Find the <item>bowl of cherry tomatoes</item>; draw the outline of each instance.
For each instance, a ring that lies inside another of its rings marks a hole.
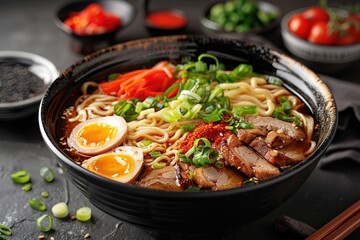
[[[333,72],[351,66],[360,61],[360,13],[353,13],[344,8],[336,7],[330,7],[326,5],[316,5],[296,10],[285,14],[281,21],[281,34],[285,46],[291,53],[316,70],[324,72]]]

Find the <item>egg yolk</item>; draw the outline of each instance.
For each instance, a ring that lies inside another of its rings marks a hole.
[[[101,147],[110,142],[115,138],[118,132],[118,130],[116,127],[106,123],[95,122],[85,126],[79,131],[77,139],[78,144],[84,147],[89,148],[96,148]]]
[[[108,154],[103,156],[99,156],[96,161],[92,162],[88,167],[88,170],[92,171],[98,174],[111,179],[112,178],[118,178],[126,175],[133,172],[134,168],[135,165],[134,160],[131,156],[122,154]]]

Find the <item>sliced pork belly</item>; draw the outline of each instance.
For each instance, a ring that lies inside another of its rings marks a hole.
[[[237,136],[240,141],[245,143],[248,144],[254,139],[258,136],[266,136],[266,133],[258,129],[254,128],[255,129],[239,129],[237,133]]]
[[[284,134],[276,132],[277,131],[270,131],[266,136],[265,141],[268,146],[270,146],[275,149],[281,149],[293,143],[295,140]],[[248,144],[253,140],[256,138],[253,138]]]
[[[256,137],[253,141],[249,143],[249,146],[255,150],[264,158],[270,163],[279,167],[282,167],[295,164],[305,159],[303,146],[303,143],[294,141],[290,144],[280,150],[281,149],[273,149],[270,145],[266,143],[265,139],[262,137]]]
[[[256,128],[266,132],[267,133],[271,131],[274,131],[287,135],[292,138],[298,141],[302,141],[306,139],[306,135],[303,129],[295,126],[292,123],[280,120],[272,117],[252,116],[248,116],[245,118],[249,123],[253,124],[254,128]]]
[[[180,185],[183,189],[186,189],[191,186],[194,186],[194,184],[190,176],[191,176],[191,171],[192,173],[195,169],[195,166],[188,163],[180,162],[180,161],[176,163],[176,174],[178,181]]]
[[[183,191],[183,188],[179,185],[177,181],[176,170],[174,166],[166,166],[166,167],[159,169],[145,170],[140,180],[136,183],[134,184],[144,187],[152,189],[164,190],[177,191]]]
[[[271,164],[258,154],[250,148],[242,144],[236,136],[235,134],[230,133],[224,136],[224,140],[219,143],[215,147],[220,153],[221,155],[228,164],[236,168],[242,172],[249,177],[255,177],[260,180],[264,180],[277,175],[281,173],[279,169]]]
[[[195,168],[193,178],[197,185],[202,188],[214,190],[221,190],[233,188],[237,187],[242,186],[245,178],[240,174],[237,170],[226,167],[219,169],[212,166],[205,167]]]

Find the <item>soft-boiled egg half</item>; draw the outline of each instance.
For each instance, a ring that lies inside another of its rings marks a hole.
[[[124,183],[131,183],[137,178],[141,171],[143,164],[143,153],[139,148],[130,146],[122,146],[117,148],[112,152],[102,154],[91,158],[86,160],[82,163],[82,167],[83,167],[95,173],[107,178]]]
[[[102,153],[107,152],[119,146],[124,140],[126,136],[127,130],[127,123],[122,117],[118,116],[108,116],[106,117],[102,117],[90,119],[83,122],[77,125],[72,131],[68,139],[68,145],[76,150],[80,154],[91,156],[97,155]]]

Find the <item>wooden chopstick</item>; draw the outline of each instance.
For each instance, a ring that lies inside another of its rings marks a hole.
[[[326,224],[321,228],[307,238],[305,240],[326,240],[343,239],[356,229],[360,227],[360,200],[356,202],[336,217]]]

